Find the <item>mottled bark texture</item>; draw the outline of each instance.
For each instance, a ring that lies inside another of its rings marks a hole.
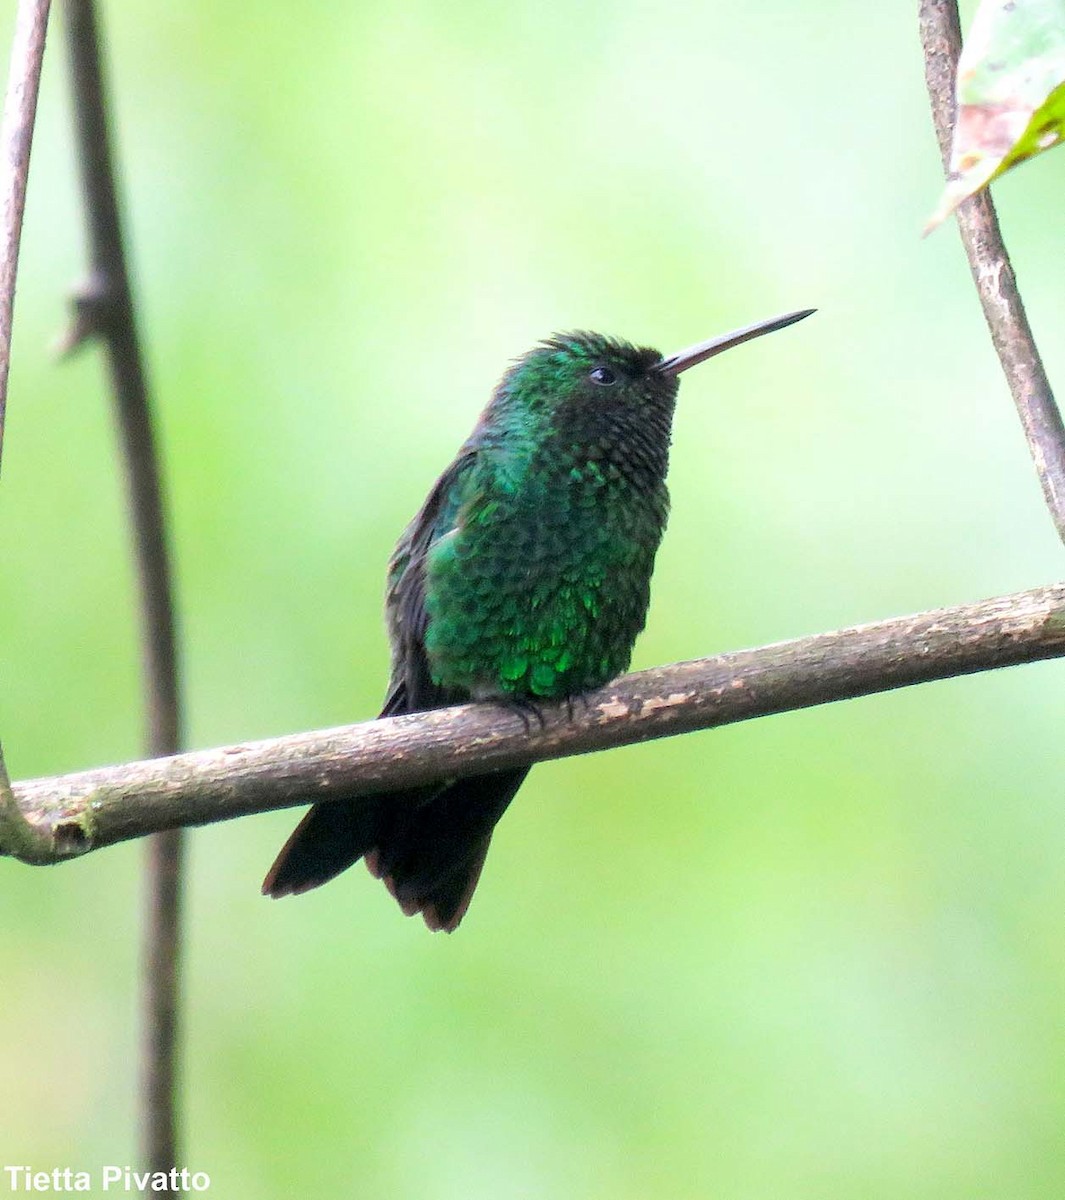
[[[13,790],[22,811],[37,830],[51,840],[53,861],[173,827],[205,824],[284,807],[405,787],[455,773],[485,771],[684,733],[958,675],[1065,655],[1065,583],[968,605],[937,610],[628,675],[572,704],[543,708],[542,718],[493,704],[469,705],[20,783]]]

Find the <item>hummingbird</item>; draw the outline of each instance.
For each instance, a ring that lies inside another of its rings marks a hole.
[[[603,686],[627,669],[635,640],[645,624],[653,565],[670,509],[665,479],[679,374],[730,348],[802,320],[815,310],[808,309],[765,320],[669,355],[600,334],[579,331],[552,335],[514,362],[502,377],[476,425],[400,538],[387,567],[386,618],[391,644],[391,675],[382,718],[473,701],[507,702],[532,710]],[[263,893],[275,897],[302,893],[331,880],[362,857],[408,915],[420,913],[430,930],[454,931],[463,919],[480,876],[494,829],[531,767],[522,766],[397,791],[314,804],[285,844],[263,882]]]

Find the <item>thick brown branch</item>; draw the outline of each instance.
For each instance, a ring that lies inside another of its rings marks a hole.
[[[2,230],[0,234],[0,449],[2,453],[12,338],[15,285],[28,180],[29,164],[50,4],[48,0],[20,0],[17,11],[0,135],[0,189],[2,193]]]
[[[67,0],[67,33],[78,142],[90,236],[91,275],[89,284],[75,297],[75,319],[64,346],[67,351],[90,337],[102,338],[106,346],[123,453],[139,580],[148,754],[170,755],[180,749],[180,717],[175,620],[162,491],[146,379],[124,249],[108,123],[105,86],[94,0]],[[182,834],[176,828],[155,838],[149,848],[144,948],[143,1153],[147,1168],[165,1173],[178,1163],[176,1124],[176,1059]]]
[[[1060,537],[1065,541],[1065,429],[1029,325],[989,191],[985,189],[964,202],[957,210],[958,224],[977,291],[992,338],[1015,403],[1051,515]],[[926,78],[934,121],[945,169],[949,169],[951,142],[955,118],[955,77],[962,41],[956,0],[922,0],[920,7],[920,30],[924,50]]]
[[[295,805],[403,787],[449,774],[470,773],[587,752],[702,729],[958,675],[1065,655],[1065,583],[970,605],[928,612],[629,675],[575,703],[572,717],[563,706],[543,710],[543,721],[491,704],[470,705],[15,784],[15,794],[26,817],[57,839],[56,860],[75,850],[83,852],[177,826],[198,825]]]

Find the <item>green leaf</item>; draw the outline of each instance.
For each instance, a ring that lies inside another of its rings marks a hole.
[[[959,61],[956,88],[957,111],[948,182],[936,212],[926,226],[926,233],[943,221],[960,202],[1015,165],[1059,143],[1065,136],[1065,0],[982,0]]]

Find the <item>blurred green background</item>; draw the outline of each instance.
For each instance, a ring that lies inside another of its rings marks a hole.
[[[817,318],[685,377],[675,432],[672,516],[634,666],[649,666],[1033,586],[1060,577],[1062,558],[952,228],[918,239],[942,182],[926,104],[914,6],[811,3],[329,3],[246,7],[193,0],[177,6],[106,5],[105,19],[133,259],[168,480],[184,638],[190,745],[205,746],[343,723],[373,715],[384,691],[388,654],[380,614],[384,564],[396,536],[467,432],[505,362],[554,329],[587,326],[670,349],[779,311],[816,305]],[[525,1198],[1030,1198],[1065,1194],[1065,760],[1062,665],[1051,662],[538,767],[500,828],[471,913],[456,937],[429,936],[361,869],[299,902],[267,903],[257,889],[295,814],[283,811],[192,835],[185,1022],[188,1167],[209,1172],[217,1198],[387,1194],[436,1200]],[[0,510],[0,730],[15,779],[138,757],[140,721],[131,568],[103,369],[95,352],[58,367],[47,352],[84,259],[59,9],[46,65],[24,240]],[[0,1163],[87,1169],[135,1161],[136,970],[141,847],[127,845],[50,872],[0,862]],[[1065,380],[1059,208],[1065,156],[1050,155],[996,185],[1002,218],[1051,377]]]

